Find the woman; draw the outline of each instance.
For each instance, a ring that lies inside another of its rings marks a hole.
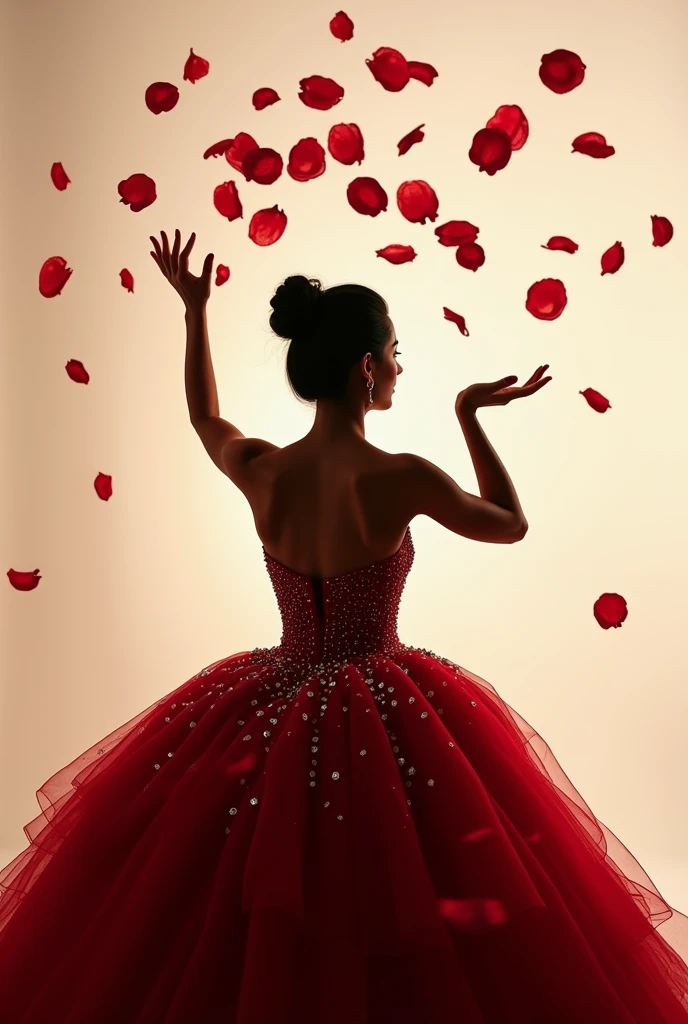
[[[383,298],[365,287],[348,285],[326,290],[300,276],[288,278],[272,299],[271,328],[290,343],[285,366],[296,396],[317,406],[312,429],[284,449],[244,434],[220,417],[204,319],[213,257],[208,255],[199,279],[187,271],[194,235],[182,250],[178,231],[171,252],[165,232],[152,255],[185,303],[187,328],[186,387],[191,421],[214,463],[239,487],[251,506],[284,623],[281,644],[228,656],[193,677],[56,774],[38,793],[47,812],[26,828],[34,843],[0,874],[0,1007],[11,1024],[47,1022],[345,1024],[488,1024],[602,1022],[606,1024],[687,1024],[688,967],[654,928],[673,913],[637,862],[594,816],[536,732],[485,681],[442,656],[403,644],[396,629],[399,600],[415,554],[408,525],[418,515],[428,515],[454,533],[489,543],[517,543],[528,529],[512,482],[476,420],[476,409],[532,395],[551,381],[541,366],[524,387],[513,387],[515,377],[463,389],[455,410],[475,466],[481,496],[468,494],[436,466],[414,454],[388,454],[365,441],[365,414],[389,408],[401,368],[396,333]]]

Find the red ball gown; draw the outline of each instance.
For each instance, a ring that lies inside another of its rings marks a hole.
[[[669,907],[637,861],[593,814],[538,733],[500,698],[491,684],[442,656],[400,642],[396,615],[414,552],[409,532],[396,554],[356,571],[318,581],[296,572],[264,553],[284,624],[280,645],[234,654],[203,670],[56,773],[36,794],[43,812],[24,829],[31,844],[0,872],[0,1019],[7,1024],[529,1024],[688,1024],[688,919]],[[656,928],[671,917],[677,939],[670,944]]]

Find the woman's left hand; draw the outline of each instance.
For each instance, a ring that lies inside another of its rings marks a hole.
[[[180,252],[181,237],[180,230],[176,229],[173,248],[171,252],[165,231],[161,231],[162,247],[155,236],[149,236],[155,248],[155,252],[150,252],[163,274],[182,298],[187,311],[205,307],[209,299],[211,291],[211,277],[214,254],[208,254],[205,259],[201,276],[197,277],[188,271],[188,259],[195,240],[195,233],[192,233],[183,250]]]

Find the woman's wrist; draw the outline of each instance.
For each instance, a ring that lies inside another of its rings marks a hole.
[[[207,304],[205,303],[189,304],[185,304],[185,317],[187,320],[192,319],[196,319],[203,316],[206,312]]]

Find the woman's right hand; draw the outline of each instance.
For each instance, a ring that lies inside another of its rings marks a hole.
[[[515,387],[511,386],[517,381],[518,376],[510,376],[491,383],[477,383],[470,385],[459,393],[456,399],[455,406],[455,412],[474,411],[478,408],[486,406],[505,405],[514,399],[532,395],[546,385],[553,377],[543,377],[544,372],[549,368],[549,363],[537,369],[528,381],[523,386]]]

